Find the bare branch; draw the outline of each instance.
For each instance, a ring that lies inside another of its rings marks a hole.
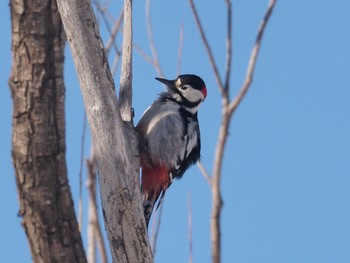
[[[273,10],[276,3],[276,0],[270,0],[267,10],[263,19],[260,25],[257,35],[254,47],[253,47],[248,66],[245,80],[239,92],[236,97],[230,104],[228,110],[231,115],[239,105],[243,98],[247,92],[252,82],[254,72],[256,63],[258,57],[262,39],[265,29]]]
[[[101,15],[107,30],[110,36],[112,37],[113,34],[109,24],[109,22],[106,15],[106,8],[101,7],[101,5],[95,0],[94,3],[97,9],[100,13]],[[114,40],[116,39],[113,37],[111,44],[114,48],[116,53],[119,50]],[[106,47],[106,52],[108,55],[110,48],[110,47],[108,47],[108,50]],[[115,24],[115,25],[118,24],[118,20]],[[114,36],[116,34],[115,32]]]
[[[150,4],[151,0],[146,0],[145,10],[146,16],[146,21],[148,37],[150,47],[152,54],[153,59],[153,63],[160,77],[164,77],[164,75],[160,65],[154,42],[153,37],[151,22],[150,9]]]
[[[108,54],[110,49],[113,44],[114,46],[115,39],[120,29],[124,16],[124,10],[122,10],[117,20],[114,24],[114,26],[110,33],[110,36],[105,47],[107,54]],[[118,54],[119,49],[116,49],[116,53]],[[119,54],[120,56],[120,51]]]
[[[91,148],[92,153],[90,159],[86,160],[87,168],[87,173],[88,177],[87,181],[88,197],[88,216],[87,239],[87,258],[89,263],[96,263],[96,249],[95,243],[96,239],[95,232],[97,212],[96,211],[96,166],[94,154],[93,144]]]
[[[91,157],[87,160],[88,180],[87,185],[89,196],[89,210],[88,217],[89,215],[88,224],[88,262],[91,263],[96,262],[96,255],[95,251],[96,247],[96,242],[99,250],[101,259],[101,263],[107,263],[107,257],[106,248],[103,237],[101,229],[101,225],[99,220],[97,207],[96,196],[96,188],[97,190],[96,177],[97,166],[96,159],[94,153],[94,148],[92,144],[91,151]]]
[[[124,10],[121,10],[120,14],[117,20],[113,19],[114,23],[113,29],[110,28],[109,22],[107,18],[108,13],[108,9],[105,9],[107,8],[101,6],[99,2],[95,0],[94,3],[97,9],[102,16],[103,19],[108,32],[109,32],[109,39],[105,47],[105,50],[107,54],[108,55],[110,51],[111,47],[114,47],[115,52],[115,56],[113,62],[111,71],[113,78],[115,75],[118,67],[119,61],[121,54],[121,50],[117,45],[116,41],[116,37],[119,31],[123,21],[124,17]]]
[[[205,168],[202,162],[200,161],[197,162],[197,167],[198,167],[205,180],[207,181],[210,186],[211,186],[212,182],[212,180],[209,174]]]
[[[100,262],[102,263],[106,263],[108,262],[107,258],[107,254],[106,249],[104,238],[102,234],[101,224],[98,217],[95,219],[97,220],[96,222],[95,233],[98,250],[100,253]]]
[[[122,59],[122,63],[120,85],[120,89],[119,96],[120,104],[119,103],[122,119],[124,121],[131,122],[133,117],[132,114],[132,29],[132,0],[124,0],[124,23],[123,36]]]
[[[226,48],[226,58],[225,77],[225,84],[224,88],[226,92],[227,99],[228,101],[229,92],[230,78],[231,74],[232,58],[232,5],[230,0],[226,0],[227,10],[227,29]]]
[[[209,43],[205,34],[204,31],[203,27],[201,23],[195,6],[193,0],[189,0],[191,8],[192,11],[202,40],[204,44],[208,54],[211,65],[213,69],[216,80],[221,94],[224,94],[224,86],[223,86],[219,71],[218,70],[217,65],[215,61],[214,56],[210,47]]]
[[[227,113],[227,107],[229,99],[229,93],[230,79],[232,60],[232,13],[231,2],[230,0],[226,0],[227,10],[227,27],[226,52],[225,85],[223,89],[219,87],[222,95],[222,122],[219,131],[219,135],[215,152],[213,169],[211,181],[212,202],[211,221],[211,234],[212,256],[213,263],[221,263],[221,227],[220,222],[222,205],[223,205],[221,189],[221,178],[223,154],[227,138],[230,120],[230,117]]]
[[[222,122],[219,131],[219,135],[218,139],[215,153],[214,160],[213,174],[211,182],[212,199],[212,207],[210,225],[211,223],[211,235],[212,255],[212,259],[214,263],[221,263],[221,232],[220,221],[222,205],[223,205],[221,190],[221,179],[222,163],[225,144],[227,139],[229,124],[229,117],[225,110],[222,117]]]
[[[182,56],[183,48],[183,30],[184,32],[183,26],[183,22],[180,27],[179,43],[178,56],[177,73],[177,75],[180,75],[181,69]]]
[[[142,49],[141,48],[141,47],[134,43],[134,45],[133,45],[135,49],[141,56],[142,57],[150,64],[154,67],[155,67],[155,65],[152,57],[151,57]]]
[[[114,15],[109,12],[108,6],[107,6],[109,1],[104,1],[104,5],[103,6],[101,5],[99,0],[97,1],[98,0],[93,0],[93,3],[96,7],[100,14],[105,14],[106,18],[111,21],[114,22],[115,18],[114,19]]]
[[[81,232],[82,226],[82,217],[83,211],[82,213],[83,208],[82,201],[82,184],[83,186],[82,177],[83,166],[84,154],[84,144],[85,140],[86,124],[86,115],[84,110],[83,125],[83,127],[81,143],[81,150],[79,176],[79,204],[78,223],[80,232]]]
[[[154,224],[152,226],[152,230],[151,245],[153,253],[153,256],[155,256],[156,252],[157,243],[160,229],[162,216],[163,214],[163,206],[165,199],[165,197],[164,197],[161,204],[159,208],[155,214],[156,216],[154,220]]]
[[[256,61],[258,55],[263,34],[266,25],[274,7],[276,0],[271,0],[261,25],[260,26],[257,37],[255,46],[253,48],[247,71],[246,79],[240,91],[234,100],[229,105],[223,104],[222,118],[214,160],[212,183],[212,196],[213,204],[211,216],[211,228],[212,250],[212,257],[214,263],[221,263],[221,234],[220,221],[222,205],[221,182],[222,164],[224,151],[227,139],[229,127],[233,112],[239,105],[250,86],[255,67]],[[231,7],[228,4],[228,9]],[[227,82],[227,89],[229,84]],[[228,16],[230,17],[230,11]]]

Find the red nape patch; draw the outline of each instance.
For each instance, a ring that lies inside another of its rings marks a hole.
[[[204,87],[203,85],[202,92],[204,96],[205,99],[207,95],[207,90],[205,85]]]
[[[155,201],[157,199],[161,191],[167,189],[170,183],[170,180],[169,173],[166,168],[166,167],[160,165],[156,165],[152,167],[147,165],[143,165],[145,166],[142,166],[142,188],[143,192],[147,197],[145,198],[149,200],[155,197]]]

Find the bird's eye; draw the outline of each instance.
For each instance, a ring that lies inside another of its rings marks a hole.
[[[181,90],[187,90],[188,86],[186,85],[182,85],[180,86]]]

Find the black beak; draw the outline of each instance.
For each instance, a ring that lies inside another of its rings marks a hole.
[[[175,83],[175,80],[169,80],[161,78],[157,78],[157,76],[155,79],[166,85],[169,89],[173,90],[177,90]]]

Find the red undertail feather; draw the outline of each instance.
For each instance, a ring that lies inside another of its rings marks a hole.
[[[144,212],[146,220],[147,227],[153,210],[154,205],[158,199],[162,191],[165,191],[169,187],[171,182],[168,171],[165,166],[159,165],[150,166],[148,165],[142,165],[142,188],[143,202]]]

